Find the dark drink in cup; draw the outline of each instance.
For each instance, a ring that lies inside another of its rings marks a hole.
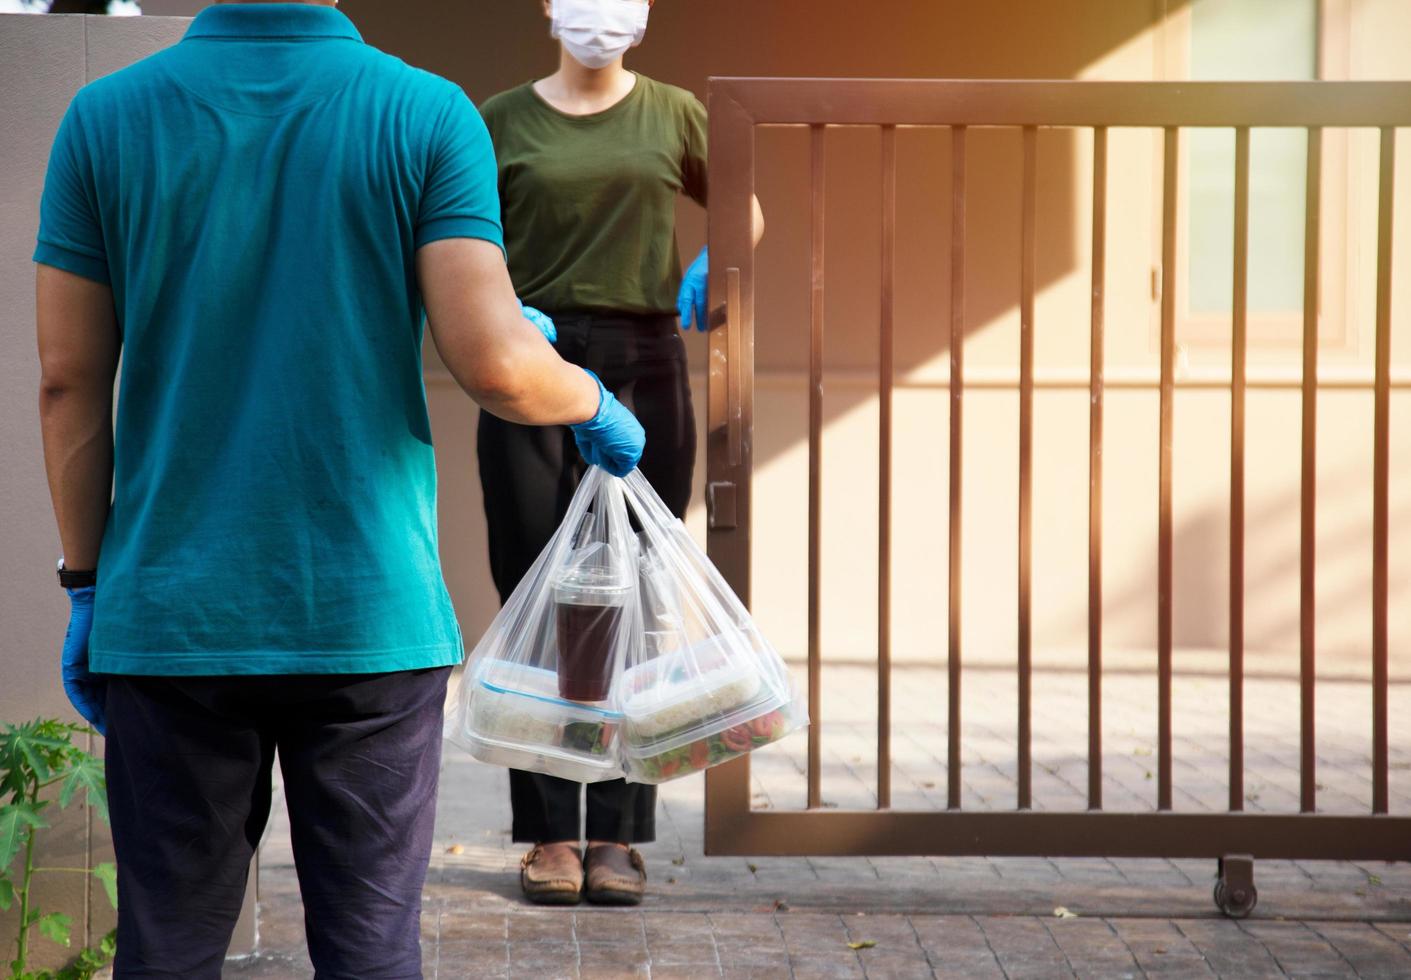
[[[574,701],[603,701],[609,696],[622,616],[631,587],[615,569],[601,567],[570,567],[555,584],[554,595],[555,602],[558,664],[557,674],[560,697]]]
[[[559,659],[558,672],[559,695],[565,699],[577,701],[601,701],[608,697],[611,680],[612,657],[623,606],[595,605],[560,602],[556,606],[556,621]]]

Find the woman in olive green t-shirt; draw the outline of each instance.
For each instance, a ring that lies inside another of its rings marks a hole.
[[[495,146],[509,270],[521,302],[549,315],[559,355],[597,373],[604,385],[636,414],[647,432],[640,469],[675,515],[684,516],[690,493],[697,436],[681,329],[705,329],[706,257],[704,250],[683,276],[674,232],[677,194],[706,203],[706,109],[691,93],[625,70],[622,54],[641,40],[653,0],[542,0],[561,50],[556,73],[497,95],[480,107]],[[581,784],[545,775],[511,770],[513,838],[534,845],[522,864],[521,883],[529,900],[544,904],[574,904],[582,897],[606,904],[637,904],[646,880],[643,862],[630,845],[654,839],[655,787],[616,780],[587,786],[586,826],[580,823]],[[501,600],[506,601],[561,522],[583,467],[568,429],[522,427],[481,412],[477,450],[488,524],[491,569]],[[763,231],[756,204],[756,239]]]

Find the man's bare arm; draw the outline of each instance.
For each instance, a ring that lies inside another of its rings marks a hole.
[[[435,346],[458,384],[485,409],[506,420],[531,425],[574,424],[593,418],[599,407],[599,388],[583,370],[564,361],[520,311],[501,251],[491,242],[466,238],[453,238],[427,243],[416,252],[417,273]]]
[[[113,466],[113,387],[121,345],[110,287],[50,266],[39,265],[36,275],[38,343],[41,368],[39,403],[47,476],[67,567],[75,569],[95,569],[110,506]]]

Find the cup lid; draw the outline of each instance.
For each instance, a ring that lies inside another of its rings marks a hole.
[[[600,561],[583,561],[569,563],[554,580],[555,595],[561,600],[567,599],[602,604],[616,604],[624,599],[634,583],[619,567]],[[607,554],[595,557],[600,558],[611,558]]]

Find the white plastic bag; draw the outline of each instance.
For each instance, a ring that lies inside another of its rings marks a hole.
[[[637,595],[635,538],[628,521],[620,482],[596,467],[586,473],[560,527],[501,610],[468,659],[456,710],[448,721],[448,736],[481,761],[589,783],[623,776],[617,746],[621,717],[611,696],[612,682],[620,674],[629,646],[640,644],[641,631]]]
[[[779,739],[808,722],[783,663],[722,577],[638,471],[621,481],[593,467],[581,482],[564,521],[469,657],[456,709],[448,719],[448,736],[482,761],[588,782],[624,776],[633,781],[657,783],[707,768]]]
[[[807,724],[807,715],[779,655],[766,640],[743,605],[682,524],[668,510],[639,471],[635,471],[623,481],[627,505],[641,527],[638,550],[644,643],[630,655],[616,692],[623,719],[621,753],[628,780],[658,783],[708,768],[779,739]]]

